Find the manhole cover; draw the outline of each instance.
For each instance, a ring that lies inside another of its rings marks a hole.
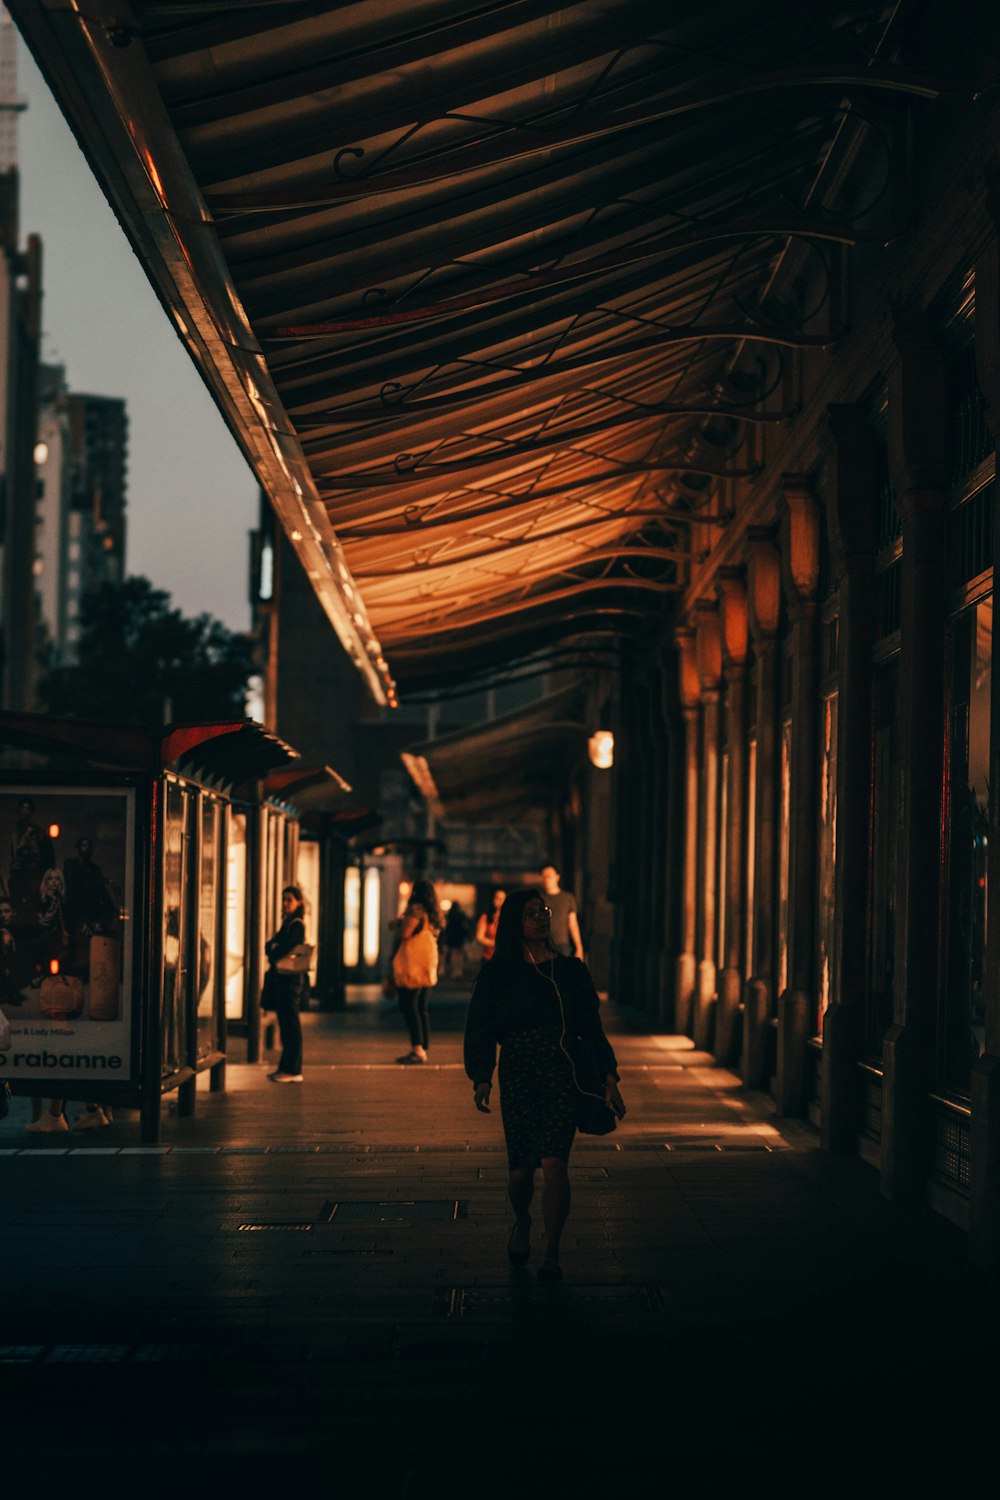
[[[320,1220],[324,1222],[347,1223],[409,1223],[419,1221],[449,1221],[466,1217],[467,1204],[460,1200],[419,1200],[406,1202],[328,1201],[321,1212]]]

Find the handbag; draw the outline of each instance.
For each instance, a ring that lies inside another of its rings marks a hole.
[[[438,976],[438,946],[436,938],[429,926],[425,924],[408,938],[402,940],[392,961],[392,971],[397,987],[405,989],[421,989],[436,985]]]
[[[611,1106],[606,1103],[604,1093],[604,1077],[594,1044],[585,1038],[575,1037],[565,1049],[570,1057],[577,1091],[575,1112],[577,1128],[581,1133],[601,1136],[613,1132],[617,1126],[617,1116]]]
[[[313,950],[312,946],[303,943],[295,946],[286,954],[276,960],[273,967],[278,973],[307,973],[310,968]]]
[[[613,1109],[605,1100],[605,1078],[595,1044],[589,1039],[576,1035],[567,1037],[565,1009],[561,993],[553,977],[547,976],[555,989],[559,1000],[562,1023],[561,1047],[570,1062],[576,1091],[575,1108],[576,1128],[583,1134],[602,1136],[612,1133],[617,1127],[617,1116]]]

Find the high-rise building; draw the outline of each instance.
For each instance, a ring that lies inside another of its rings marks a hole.
[[[43,653],[53,664],[73,661],[80,630],[80,606],[84,595],[104,583],[120,581],[124,574],[126,487],[127,412],[124,399],[69,392],[61,366],[42,366],[38,442],[35,452],[38,496],[34,574],[39,603]]]
[[[29,236],[25,248],[20,246],[16,125],[17,113],[23,106],[16,93],[16,36],[6,10],[0,10],[0,551],[0,703],[4,708],[23,709],[33,707],[37,622],[33,573],[35,554],[35,456],[38,410],[37,385],[40,335],[41,247],[38,236]]]

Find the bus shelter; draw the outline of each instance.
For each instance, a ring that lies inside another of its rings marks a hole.
[[[225,1088],[227,1009],[254,1010],[248,996],[260,970],[245,958],[258,950],[267,890],[294,877],[297,837],[295,809],[264,801],[260,788],[269,771],[294,763],[298,752],[255,723],[244,721],[164,727],[160,732],[34,715],[2,714],[0,720],[0,1003],[11,1025],[11,1045],[0,1057],[0,1073],[16,1092],[139,1107],[143,1142],[158,1139],[162,1095],[176,1090],[180,1114],[194,1113],[197,1075],[208,1070],[213,1091]]]

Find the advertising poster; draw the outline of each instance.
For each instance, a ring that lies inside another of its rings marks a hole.
[[[134,838],[134,792],[124,788],[0,786],[0,1005],[10,1024],[12,1039],[6,1052],[0,1052],[0,1077],[9,1081],[64,1080],[67,1085],[104,1080],[128,1083],[131,1069],[133,856]]]

